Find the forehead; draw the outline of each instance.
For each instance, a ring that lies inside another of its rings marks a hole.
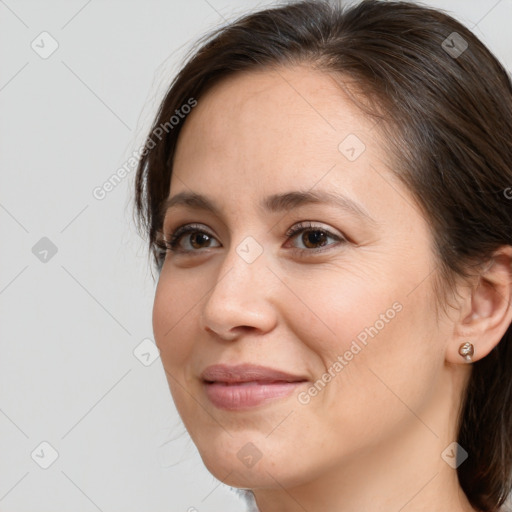
[[[408,216],[401,210],[408,209],[414,202],[409,193],[391,171],[392,159],[381,136],[374,127],[375,120],[367,117],[347,94],[347,85],[327,73],[303,67],[296,67],[235,74],[225,79],[198,99],[198,104],[187,117],[179,137],[174,158],[169,195],[191,192],[207,196],[231,212],[235,218],[256,207],[263,198],[293,190],[322,190],[342,194],[364,205],[374,218],[389,219],[392,215]]]
[[[345,84],[339,84],[333,76],[314,70],[297,67],[237,74],[224,80],[198,99],[198,103],[188,116],[180,134],[174,159],[169,195],[173,197],[184,192],[200,194],[220,206],[227,218],[241,224],[258,211],[256,206],[267,198],[294,190],[335,193],[358,203],[381,225],[392,231],[422,234],[427,241],[428,228],[415,198],[392,170],[393,159],[381,134],[377,130],[374,119],[367,117],[347,94]]]
[[[189,168],[196,161],[201,160],[203,164],[208,160],[229,162],[245,167],[255,166],[275,171],[277,167],[282,170],[284,166],[302,167],[305,159],[329,161],[340,156],[339,145],[349,134],[356,134],[362,139],[366,138],[369,146],[371,136],[373,147],[377,141],[376,133],[372,133],[373,120],[367,118],[347,96],[344,84],[329,74],[301,66],[244,72],[229,76],[216,85],[198,100],[198,104],[189,115],[180,134],[174,160],[177,168],[186,161]]]

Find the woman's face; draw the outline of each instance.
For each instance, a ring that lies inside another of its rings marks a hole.
[[[204,201],[177,202],[167,212],[163,228],[167,238],[181,226],[193,224],[195,232],[182,234],[165,260],[157,288],[153,314],[154,333],[176,406],[209,471],[229,485],[254,488],[298,485],[368,456],[379,457],[410,434],[419,442],[433,439],[427,419],[434,421],[435,401],[439,399],[447,325],[436,321],[431,284],[435,265],[428,226],[409,193],[392,175],[384,162],[387,156],[376,127],[346,96],[330,75],[297,67],[248,73],[229,78],[200,99],[184,125],[177,147],[169,195],[198,194]],[[258,365],[290,375],[252,372],[247,368],[209,374],[209,385],[201,377],[210,365],[242,365]]]

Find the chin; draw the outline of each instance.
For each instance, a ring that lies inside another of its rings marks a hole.
[[[239,448],[240,441],[232,441],[230,446],[216,449],[211,445],[204,450],[199,449],[200,455],[205,466],[213,476],[227,485],[238,488],[253,489],[261,488],[290,487],[298,486],[307,480],[307,475],[297,466],[295,458],[296,454],[277,453],[272,448],[265,449],[260,442],[261,450],[257,451],[257,447],[248,440],[242,443],[242,448]]]

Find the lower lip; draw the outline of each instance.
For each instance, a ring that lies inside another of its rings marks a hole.
[[[213,383],[204,383],[206,393],[209,399],[216,407],[227,410],[239,410],[257,406],[275,399],[282,398],[289,395],[298,387],[305,383],[304,382],[286,382],[264,383],[252,382],[235,384]]]

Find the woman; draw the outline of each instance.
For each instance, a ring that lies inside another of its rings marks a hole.
[[[405,2],[367,0],[346,9],[317,1],[302,1],[250,14],[208,35],[174,80],[161,105],[136,174],[136,206],[141,229],[147,234],[159,277],[153,312],[154,333],[175,405],[208,470],[225,484],[248,491],[260,511],[477,511],[499,511],[512,488],[512,265],[512,84],[500,63],[469,30],[443,12]]]

